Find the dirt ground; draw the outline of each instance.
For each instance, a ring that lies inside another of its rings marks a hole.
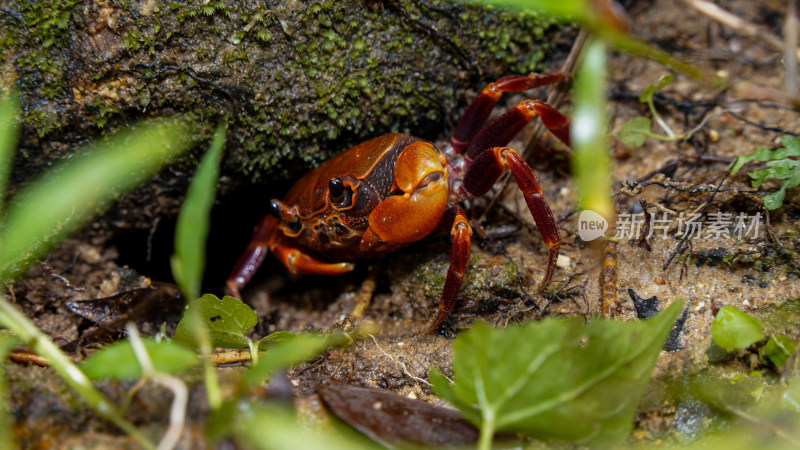
[[[779,148],[779,136],[800,134],[800,114],[783,101],[756,97],[741,88],[712,88],[681,75],[655,99],[658,112],[677,133],[702,125],[689,141],[662,142],[650,138],[641,148],[628,148],[615,139],[619,129],[626,120],[650,113],[637,99],[642,90],[670,71],[642,58],[610,54],[610,130],[613,140],[617,211],[620,215],[642,213],[641,200],[647,201],[647,210],[660,216],[665,211],[688,214],[703,210],[707,221],[716,214],[762,218],[758,230],[738,239],[730,226],[728,236],[689,239],[681,246],[677,217],[670,220],[666,233],[656,229],[647,249],[640,248],[638,237],[621,239],[617,247],[619,318],[638,320],[630,292],[641,298],[657,297],[660,310],[677,298],[686,298],[688,313],[676,350],[662,352],[654,377],[697,372],[709,365],[710,325],[718,308],[731,305],[763,319],[769,333],[779,331],[795,338],[800,337],[800,316],[783,313],[800,303],[800,229],[797,197],[788,197],[781,210],[765,211],[744,170],[728,176],[728,167],[736,155],[749,154],[758,147]],[[579,239],[574,185],[566,158],[558,153],[534,159],[533,165],[556,218],[563,241],[559,266],[546,296],[536,294],[548,251],[537,231],[531,232],[527,207],[513,184],[482,225],[495,238],[473,239],[471,263],[455,310],[434,337],[423,333],[435,311],[449,259],[449,239],[441,235],[390,255],[379,262],[362,262],[354,272],[340,277],[292,277],[271,258],[243,295],[260,317],[253,335],[260,337],[274,331],[331,330],[341,326],[354,307],[361,284],[373,271],[378,280],[372,303],[358,324],[370,333],[350,348],[330,350],[323,359],[289,373],[298,395],[310,395],[321,381],[339,381],[391,391],[400,395],[438,403],[427,382],[428,369],[434,366],[449,374],[450,343],[457,333],[478,319],[499,325],[561,315],[589,317],[600,315],[599,275],[602,247]],[[86,233],[68,241],[12,288],[14,301],[47,333],[65,343],[101,342],[101,333],[91,331],[93,324],[69,311],[67,301],[106,298],[162,280],[148,279],[148,274],[119,264],[120,251],[101,233]],[[661,0],[639,3],[629,11],[632,33],[707,71],[739,82],[781,90],[784,70],[781,55],[756,38],[747,38],[673,1]],[[64,447],[126,441],[93,415],[80,408],[61,382],[46,367],[7,365],[18,438],[25,447]],[[698,424],[688,430],[681,405],[658,405],[645,406],[637,419],[637,435],[645,440],[697,432]],[[781,1],[720,1],[722,7],[779,35],[786,7]],[[157,435],[167,420],[164,414],[169,401],[155,389],[144,389],[127,413],[138,426]],[[165,320],[169,328],[175,325],[178,313],[147,314],[138,323],[145,334],[153,334]],[[191,404],[197,411],[183,444],[193,448],[200,445],[204,401]],[[121,401],[133,383],[103,383],[100,388],[115,401]],[[748,370],[746,361],[738,361],[729,370]],[[527,130],[513,146],[524,149]],[[503,101],[510,105],[521,98],[511,96]],[[767,183],[763,189],[773,191],[778,185]],[[239,368],[225,368],[220,371],[234,374]]]

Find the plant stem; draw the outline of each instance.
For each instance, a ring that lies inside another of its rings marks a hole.
[[[156,449],[155,445],[131,423],[124,418],[117,408],[98,391],[80,369],[53,343],[51,339],[35,326],[30,320],[3,297],[0,297],[0,324],[13,331],[17,337],[37,353],[47,359],[50,365],[62,378],[93,410],[113,423],[123,431],[133,438],[145,449]]]
[[[218,410],[222,404],[221,392],[215,366],[211,361],[211,351],[212,353],[211,340],[207,328],[196,307],[190,305],[189,309],[186,313],[190,315],[192,325],[191,330],[194,337],[197,343],[202,356],[204,381],[207,399],[210,407],[213,411]]]
[[[257,365],[259,360],[259,344],[256,342],[254,342],[248,338],[247,340],[251,355],[251,364],[253,365]]]
[[[495,429],[495,422],[494,411],[486,409],[484,409],[483,414],[484,414],[481,426],[479,440],[477,448],[479,450],[490,450],[492,445]]]

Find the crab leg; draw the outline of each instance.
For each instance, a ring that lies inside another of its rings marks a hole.
[[[460,153],[478,133],[504,92],[520,92],[540,86],[559,82],[563,77],[563,73],[548,73],[544,74],[530,74],[526,76],[514,76],[502,78],[486,86],[479,95],[467,108],[461,118],[451,138],[451,145],[456,153]]]
[[[349,262],[329,263],[318,259],[293,246],[284,244],[271,245],[271,249],[277,258],[290,272],[298,274],[331,275],[343,274],[354,269],[354,264]]]
[[[284,244],[275,238],[272,233],[282,233],[277,228],[277,219],[272,216],[266,216],[257,226],[246,249],[237,261],[230,273],[226,282],[226,294],[241,299],[240,288],[247,284],[263,261],[269,249],[273,252],[278,260],[292,273],[331,275],[342,274],[353,269],[354,265],[348,262],[328,263],[320,260],[291,245]]]
[[[450,259],[450,263],[437,314],[427,332],[432,335],[447,315],[453,310],[461,287],[463,276],[470,258],[470,246],[472,230],[461,207],[456,205],[449,208],[440,223],[445,227],[450,223],[450,233],[453,238],[453,244]]]
[[[236,298],[241,298],[240,289],[247,284],[263,261],[267,254],[269,234],[275,228],[277,220],[271,216],[266,216],[259,223],[255,229],[250,241],[246,249],[241,255],[232,269],[226,281],[226,294]]]
[[[550,208],[544,197],[540,186],[531,168],[519,154],[507,147],[492,147],[481,153],[473,160],[466,173],[463,181],[463,185],[468,194],[477,198],[488,192],[500,176],[506,169],[510,169],[513,176],[522,192],[531,213],[545,243],[549,247],[548,263],[545,275],[539,287],[540,292],[546,288],[552,277],[559,252],[561,238],[554,218]]]
[[[501,146],[506,146],[519,132],[525,125],[536,117],[540,117],[543,123],[555,136],[569,147],[571,143],[569,122],[568,118],[552,107],[541,101],[525,100],[503,114],[493,121],[479,134],[470,143],[466,152],[467,157],[473,159],[486,149]]]

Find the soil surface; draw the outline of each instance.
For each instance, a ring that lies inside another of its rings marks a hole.
[[[751,187],[746,173],[755,165],[731,175],[727,169],[736,156],[751,153],[758,147],[778,148],[780,136],[797,136],[800,114],[783,101],[755,96],[749,89],[711,87],[681,75],[655,97],[658,113],[676,133],[695,130],[688,142],[648,139],[642,148],[628,148],[615,138],[622,124],[635,116],[651,116],[637,96],[669,70],[642,58],[611,53],[609,61],[610,131],[612,138],[618,226],[625,231],[625,220],[646,211],[666,220],[643,245],[637,230],[620,238],[617,248],[617,318],[639,320],[632,299],[657,297],[659,311],[679,297],[686,300],[688,315],[673,350],[661,352],[654,379],[699,372],[714,364],[710,326],[718,309],[730,305],[763,319],[768,334],[781,332],[797,339],[800,334],[800,316],[792,313],[800,301],[800,214],[798,197],[790,192],[782,208],[767,212],[760,198],[779,187],[769,181],[759,190]],[[323,358],[289,372],[297,396],[310,396],[320,382],[337,381],[380,389],[438,404],[426,378],[431,366],[450,374],[451,339],[477,319],[500,325],[555,316],[599,317],[602,245],[580,239],[574,187],[567,154],[555,148],[530,160],[559,225],[562,256],[552,282],[543,295],[537,292],[546,265],[547,249],[533,224],[521,195],[512,182],[498,203],[476,227],[470,264],[456,308],[434,336],[424,333],[435,312],[449,261],[450,238],[438,235],[374,262],[361,262],[353,272],[339,277],[294,277],[270,257],[242,295],[260,317],[252,336],[259,338],[275,331],[332,330],[346,328],[363,283],[372,276],[377,283],[371,304],[360,320],[352,320],[366,336],[348,348],[328,350]],[[67,302],[107,298],[169,280],[154,277],[149,264],[129,265],[128,249],[112,233],[90,230],[64,243],[10,290],[14,302],[46,332],[79,358],[88,348],[118,338],[122,333],[113,327],[98,332],[94,323],[72,312]],[[632,34],[740,87],[743,83],[781,90],[784,68],[780,54],[758,39],[746,37],[672,1],[638,2],[628,10]],[[81,405],[49,368],[8,363],[7,370],[18,439],[25,447],[133,445]],[[635,436],[648,442],[658,439],[684,439],[703,428],[703,420],[689,422],[683,405],[659,401],[650,395],[638,415]],[[170,397],[152,386],[135,395],[126,417],[156,438],[166,424]],[[720,6],[780,36],[786,6],[780,1],[719,1]],[[245,239],[212,226],[211,246],[227,249],[219,259],[209,258],[207,290],[221,295],[221,282]],[[200,383],[192,391],[190,424],[182,442],[187,448],[207,445],[201,434],[207,410]],[[152,310],[137,315],[143,334],[154,334],[165,321],[171,330],[180,315],[162,313],[184,300],[158,298]],[[681,219],[703,211],[702,233],[682,242]],[[121,403],[134,383],[101,383],[100,387],[112,400]],[[742,354],[724,367],[727,372],[748,371],[759,364]],[[169,256],[172,245],[153,238],[152,258]],[[736,230],[738,216],[749,226],[760,216],[757,229]],[[523,149],[532,131],[526,129],[512,147]],[[220,368],[223,378],[235,379],[240,368]],[[508,107],[525,97],[509,96],[502,101]],[[228,214],[222,198],[216,214]],[[710,222],[726,222],[716,233]],[[546,89],[529,95],[545,98]],[[491,237],[480,238],[480,227]]]

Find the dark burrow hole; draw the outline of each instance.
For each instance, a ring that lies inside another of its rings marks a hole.
[[[255,226],[268,212],[269,199],[274,198],[277,191],[261,187],[249,187],[218,197],[211,212],[209,234],[206,246],[206,265],[201,293],[210,293],[219,296],[224,295],[225,281],[231,269],[247,245]],[[367,276],[368,261],[356,261],[356,268],[348,274],[329,276],[292,275],[272,254],[268,254],[262,265],[243,291],[243,296],[247,298],[247,290],[260,285],[272,287],[278,291],[269,291],[270,296],[278,301],[295,301],[303,292],[315,290],[323,293],[308,306],[315,308],[323,308],[345,290],[358,289]],[[116,262],[121,266],[125,265],[156,282],[174,282],[170,265],[170,259],[173,253],[176,218],[163,219],[152,229],[121,232],[109,243],[117,248],[119,256]],[[380,274],[375,294],[389,291],[385,277]]]

